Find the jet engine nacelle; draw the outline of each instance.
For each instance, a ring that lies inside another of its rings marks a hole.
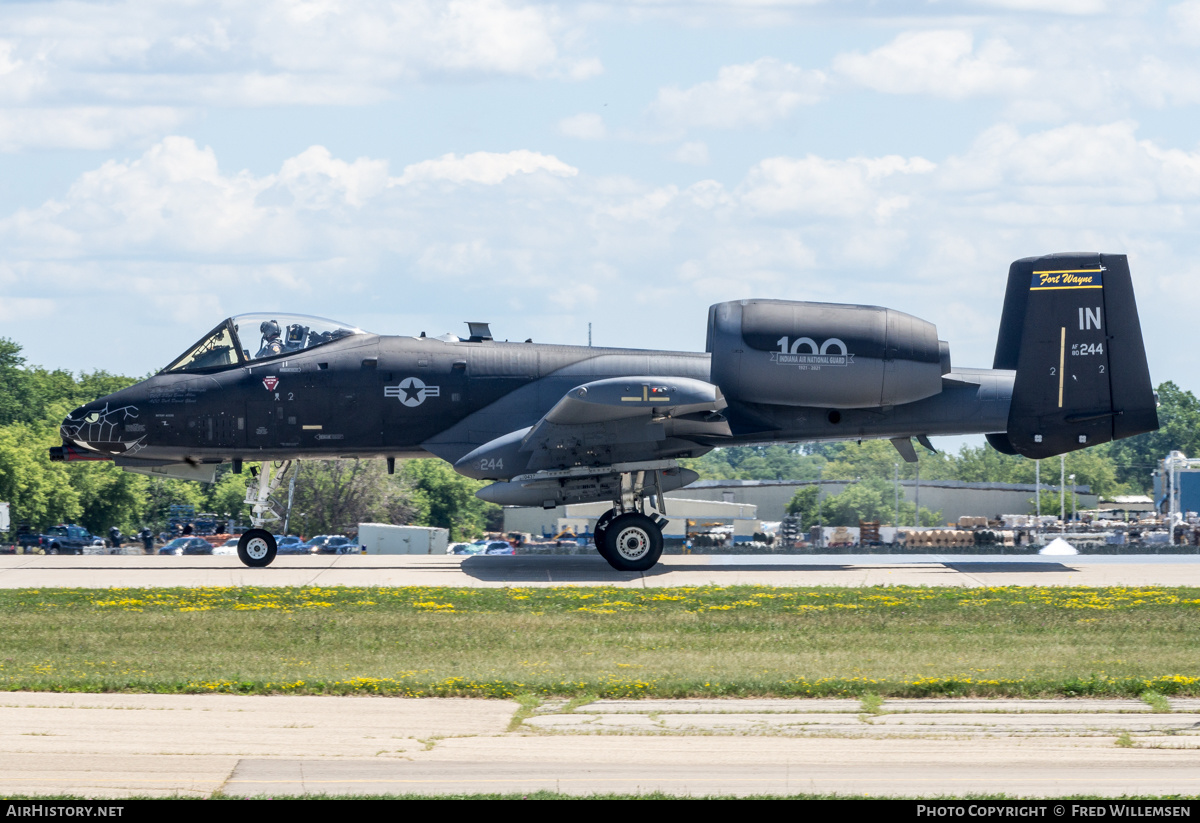
[[[895,310],[877,307],[761,299],[721,303],[710,307],[707,350],[711,353],[711,379],[730,400],[764,404],[813,406],[837,409],[878,407],[918,401],[941,392],[941,377],[951,370],[948,344],[938,340],[934,324]]]

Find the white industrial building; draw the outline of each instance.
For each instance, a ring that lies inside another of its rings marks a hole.
[[[686,488],[666,494],[667,515],[670,521],[664,531],[664,537],[681,539],[687,531],[698,531],[682,521],[723,522],[734,527],[735,542],[749,541],[760,530],[762,521],[777,522],[786,517],[786,507],[798,489],[814,485],[819,486],[821,498],[838,494],[854,482],[849,480],[798,481],[791,480],[700,480]],[[941,511],[943,521],[955,524],[961,516],[983,516],[993,520],[1004,514],[1024,514],[1032,511],[1037,486],[1033,484],[981,483],[941,480],[917,481],[899,480],[899,493],[903,501],[913,502],[919,497],[920,506],[934,512]],[[612,506],[607,501],[547,509],[506,507],[504,511],[505,532],[521,532],[549,537],[557,536],[569,525],[574,533],[590,532],[597,518]],[[1098,499],[1087,486],[1074,486],[1080,510],[1096,508]],[[1057,489],[1057,485],[1042,483],[1042,490]]]
[[[902,501],[913,502],[919,497],[920,506],[934,512],[941,511],[944,522],[956,522],[960,516],[985,516],[993,519],[1002,514],[1022,514],[1031,512],[1037,487],[1033,484],[981,483],[944,480],[921,480],[918,488],[916,480],[899,480],[899,493]],[[667,493],[668,500],[677,495],[695,499],[755,504],[763,521],[779,521],[786,515],[786,507],[798,489],[814,485],[819,486],[821,499],[838,494],[855,481],[848,480],[795,481],[791,480],[700,480],[680,491]],[[1088,486],[1074,486],[1080,509],[1095,508],[1098,500]],[[1058,488],[1056,484],[1042,483],[1043,491]]]

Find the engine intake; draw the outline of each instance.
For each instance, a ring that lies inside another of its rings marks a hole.
[[[710,306],[707,349],[711,354],[711,382],[717,384],[728,399],[754,403],[824,407],[836,409],[865,408],[914,402],[941,392],[941,377],[950,371],[949,345],[938,339],[935,325],[904,313],[880,307],[772,300],[730,301]]]

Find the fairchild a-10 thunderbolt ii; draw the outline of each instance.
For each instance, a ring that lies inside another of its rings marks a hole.
[[[52,450],[54,460],[110,459],[129,470],[212,481],[217,464],[261,460],[253,528],[242,536],[237,550],[244,564],[265,567],[276,557],[275,539],[261,527],[269,493],[294,459],[387,457],[390,471],[396,458],[437,456],[470,478],[493,481],[477,495],[500,505],[549,506],[594,501],[613,502],[594,530],[598,551],[618,570],[645,570],[656,564],[662,551],[663,495],[698,479],[678,462],[721,446],[886,437],[909,462],[917,460],[911,438],[929,447],[928,436],[982,433],[1000,452],[1042,458],[1156,429],[1158,421],[1126,256],[1075,252],[1020,260],[1011,265],[993,368],[957,368],[931,322],[881,307],[756,299],[718,303],[709,309],[706,352],[696,353],[498,342],[484,324],[473,324],[468,338],[379,336],[336,321],[272,313],[226,318],[156,376],[75,410],[62,424],[63,445]]]

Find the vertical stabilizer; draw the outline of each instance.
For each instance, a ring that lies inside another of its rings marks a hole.
[[[1018,260],[1011,265],[993,368],[1017,370],[1006,435],[989,435],[989,441],[999,450],[1039,459],[1159,428],[1155,404],[1127,260],[1124,255],[1068,253]]]

